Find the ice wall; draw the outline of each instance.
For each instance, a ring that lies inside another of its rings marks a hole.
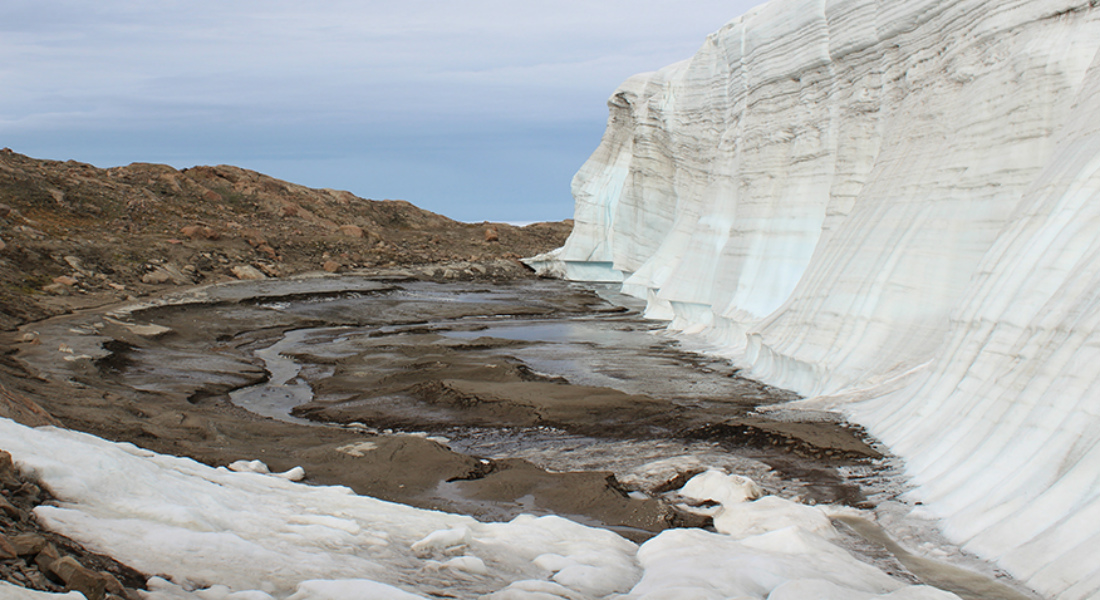
[[[812,403],[844,409],[905,457],[925,505],[943,517],[946,531],[968,548],[992,558],[1045,594],[1065,598],[1100,597],[1100,305],[1100,3],[1095,0],[773,0],[723,27],[688,61],[630,79],[611,97],[608,128],[601,145],[573,180],[577,226],[564,247],[531,263],[574,279],[623,281],[624,290],[648,299],[650,315],[704,338],[760,379],[804,394]]]

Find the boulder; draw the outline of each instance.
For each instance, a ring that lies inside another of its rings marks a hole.
[[[48,543],[46,539],[40,535],[32,533],[25,533],[27,534],[15,535],[8,540],[18,556],[26,556],[35,555],[42,551]]]
[[[238,265],[231,268],[231,272],[237,279],[244,280],[255,280],[266,279],[267,277],[263,272],[250,265]]]
[[[196,225],[189,225],[181,228],[180,232],[185,236],[192,239],[204,239],[213,241],[220,238],[220,234],[214,229],[208,226]]]
[[[336,273],[340,270],[341,266],[337,261],[330,260],[323,263],[322,268],[327,272],[332,273]]]
[[[340,233],[345,236],[355,238],[364,238],[364,233],[361,227],[349,224],[347,225],[342,225],[338,228]]]
[[[0,559],[7,560],[17,558],[19,555],[15,547],[4,534],[0,534]]]
[[[66,555],[49,565],[48,570],[61,579],[69,590],[73,590],[83,593],[87,600],[103,600],[106,595],[107,580],[103,575],[84,566],[75,559]]]
[[[487,227],[484,232],[484,240],[487,242],[499,242],[499,232],[496,227]]]
[[[268,244],[265,236],[259,229],[251,228],[245,228],[240,231],[240,234],[251,247],[256,248],[260,246]]]
[[[278,257],[278,255],[274,248],[268,244],[264,243],[256,247],[256,251],[263,254],[272,260],[276,260]]]
[[[142,276],[142,282],[147,284],[156,285],[164,284],[171,281],[171,275],[162,267],[158,267],[153,271],[147,273]]]

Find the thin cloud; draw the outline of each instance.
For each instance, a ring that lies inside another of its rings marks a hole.
[[[402,131],[429,145],[434,131],[450,143],[465,136],[469,158],[486,151],[482,166],[508,155],[510,173],[479,173],[477,177],[517,177],[516,158],[477,136],[479,131],[516,131],[515,149],[538,143],[531,131],[571,130],[582,141],[549,144],[578,157],[530,155],[528,180],[561,181],[558,194],[563,218],[569,213],[568,183],[571,173],[536,173],[541,164],[578,165],[598,141],[606,115],[605,100],[622,80],[637,72],[652,70],[693,55],[710,33],[758,2],[707,0],[686,4],[648,0],[559,0],[548,3],[484,0],[330,1],[317,3],[283,0],[161,0],[157,2],[58,0],[5,0],[0,13],[0,144],[48,158],[75,158],[97,164],[109,160],[162,160],[166,157],[247,165],[270,155],[291,156],[296,148],[329,145],[344,168],[360,145],[401,139]],[[452,177],[451,188],[476,187],[477,181],[461,182],[464,166],[424,153],[424,170]],[[345,179],[344,185],[367,197],[373,181]],[[419,157],[409,148],[399,160],[413,170]]]

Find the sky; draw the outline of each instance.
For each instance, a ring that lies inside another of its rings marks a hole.
[[[519,222],[565,219],[573,214],[570,179],[598,145],[607,119],[606,100],[626,77],[692,57],[708,35],[761,0],[557,0],[537,2],[522,0],[332,0],[313,2],[278,0],[4,0],[0,5],[0,146],[37,158],[82,161],[104,168],[138,162],[166,163],[178,168],[229,163],[307,186],[345,189],[367,199],[403,199],[458,220]]]

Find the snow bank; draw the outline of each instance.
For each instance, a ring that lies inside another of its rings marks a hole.
[[[780,507],[744,500],[756,494],[752,481],[710,475],[691,486],[700,495],[720,499],[722,510],[768,512],[769,518],[734,536],[697,530],[669,530],[640,547],[615,534],[555,517],[521,516],[508,523],[481,523],[464,516],[422,510],[352,494],[347,488],[308,486],[268,474],[208,467],[190,460],[155,454],[128,444],[115,444],[84,434],[52,428],[31,429],[0,418],[0,439],[21,469],[35,474],[60,501],[56,506],[41,506],[34,512],[48,526],[155,577],[149,581],[149,600],[337,600],[366,598],[400,600],[441,596],[492,600],[712,598],[745,597],[763,599],[783,588],[784,598],[818,598],[816,590],[827,589],[837,598],[895,598],[939,600],[946,596],[935,589],[907,585],[860,561],[828,540],[830,525],[820,509],[806,506]],[[36,600],[53,597],[4,587],[0,596]]]
[[[903,455],[929,509],[944,518],[946,531],[967,548],[991,558],[1045,593],[1068,599],[1100,596],[1100,429],[1097,321],[1100,316],[1100,8],[1094,0],[773,0],[713,33],[691,60],[630,79],[611,97],[607,134],[573,181],[576,228],[563,248],[529,262],[572,278],[623,282],[623,290],[648,300],[648,315],[669,320],[671,328],[698,335],[763,381],[802,393],[819,406],[840,407]]]

